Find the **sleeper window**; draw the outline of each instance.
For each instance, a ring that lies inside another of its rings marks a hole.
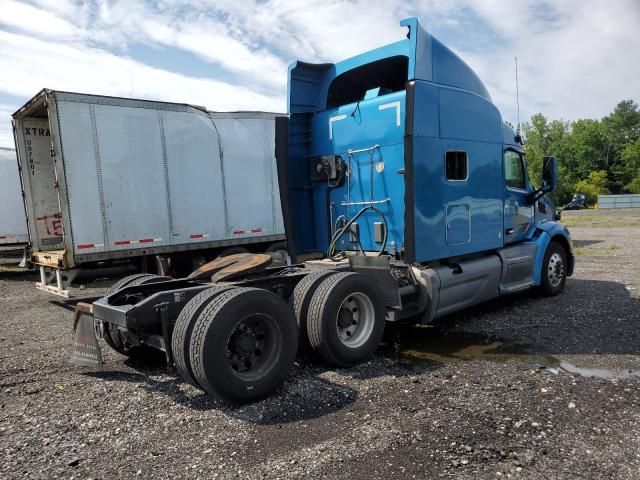
[[[445,158],[445,171],[446,179],[452,181],[463,181],[467,179],[468,175],[468,158],[466,152],[462,151],[447,151]]]
[[[521,157],[517,152],[511,151],[506,151],[504,155],[505,183],[507,187],[511,188],[522,189],[522,190],[526,189],[524,169],[524,165]]]

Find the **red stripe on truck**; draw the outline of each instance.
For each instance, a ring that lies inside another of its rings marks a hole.
[[[204,238],[204,234],[193,234],[189,236],[193,239]]]
[[[76,248],[80,249],[95,248],[95,244],[81,244],[76,246],[78,247]]]
[[[140,239],[139,242],[142,243],[150,243],[154,242],[154,239],[152,238],[148,238],[144,239]]]
[[[237,230],[233,231],[233,234],[237,235],[247,233],[243,230]]]
[[[256,229],[252,229],[251,232],[254,233],[258,233],[262,232],[262,228],[254,228]]]
[[[124,240],[126,241],[115,241],[114,244],[117,245],[127,245],[131,243],[129,240]]]

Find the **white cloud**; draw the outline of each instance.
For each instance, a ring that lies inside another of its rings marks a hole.
[[[11,27],[30,32],[45,37],[54,37],[59,41],[84,36],[82,30],[70,22],[50,12],[45,9],[20,2],[11,0],[0,0],[1,23]]]
[[[221,110],[253,109],[282,110],[284,106],[280,99],[258,93],[243,87],[205,78],[194,78],[148,66],[126,57],[114,55],[103,50],[64,45],[39,40],[20,35],[0,32],[0,43],[7,48],[0,49],[0,71],[12,73],[0,76],[0,91],[16,96],[29,97],[44,87],[54,89],[111,95],[158,99],[169,101],[194,103],[207,106],[212,109]]]

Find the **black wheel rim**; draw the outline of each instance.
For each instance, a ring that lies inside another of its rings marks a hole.
[[[244,380],[254,380],[263,376],[277,361],[279,357],[282,343],[280,330],[276,321],[267,315],[261,314],[255,314],[246,317],[236,323],[228,338],[226,357],[229,367],[236,376]]]

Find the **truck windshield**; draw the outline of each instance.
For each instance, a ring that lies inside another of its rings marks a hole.
[[[405,89],[408,76],[408,56],[393,56],[354,68],[337,76],[330,85],[328,92],[326,108],[329,109],[356,102],[363,99],[367,91],[376,88],[381,88],[380,95],[401,91]]]

